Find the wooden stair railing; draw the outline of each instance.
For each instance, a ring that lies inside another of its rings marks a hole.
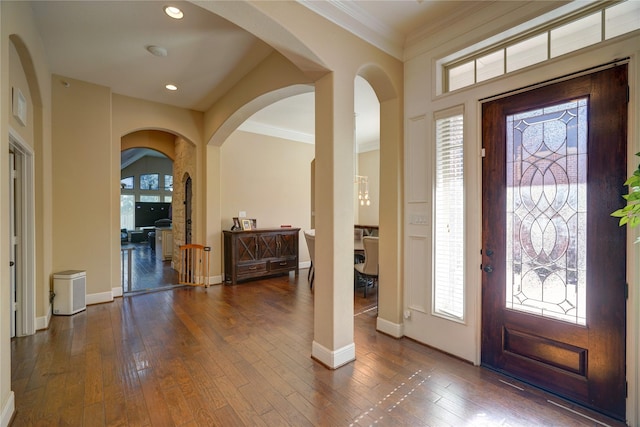
[[[184,284],[194,286],[201,286],[208,287],[211,249],[210,247],[197,244],[188,244],[179,246],[180,252],[179,284]]]

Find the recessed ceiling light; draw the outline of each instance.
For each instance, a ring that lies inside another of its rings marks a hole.
[[[160,57],[165,57],[169,54],[166,48],[159,46],[151,45],[146,47],[146,48],[149,52],[155,56]]]
[[[172,84],[166,84],[165,87],[167,90],[172,91],[176,91],[178,89],[176,85]]]
[[[170,17],[176,19],[182,19],[184,15],[182,11],[177,7],[173,6],[166,6],[164,9],[165,13]]]

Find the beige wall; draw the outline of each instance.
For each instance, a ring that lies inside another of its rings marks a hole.
[[[11,104],[9,110],[9,124],[12,128],[19,136],[30,148],[34,149],[34,105],[31,94],[27,77],[17,50],[14,43],[10,41],[9,46],[10,54],[9,58],[10,66],[10,70],[9,74],[10,80],[10,88]],[[18,121],[13,111],[14,103],[14,99],[17,91],[20,91],[26,100],[27,109],[26,120],[26,124],[23,124]]]
[[[247,217],[257,219],[258,228],[279,227],[286,224],[303,229],[310,229],[310,165],[314,155],[314,145],[240,131],[235,131],[220,148],[221,159],[220,178],[222,183],[220,203],[223,229],[230,229],[232,225],[232,218],[238,216],[239,211],[246,211]],[[309,261],[308,251],[302,233],[300,233],[300,261]]]
[[[203,113],[115,94],[112,97],[112,116],[111,165],[114,183],[111,199],[114,210],[112,218],[112,228],[119,231],[119,202],[120,152],[122,147],[141,146],[158,149],[174,160],[174,180],[173,211],[174,223],[179,225],[174,229],[178,231],[174,236],[174,261],[178,250],[178,246],[184,242],[183,230],[180,226],[183,213],[183,178],[187,172],[192,179],[193,189],[193,232],[192,239],[194,243],[204,242],[208,245],[205,227],[209,220],[205,208],[205,201],[206,178],[204,164],[205,147],[202,140],[203,128]],[[120,274],[120,260],[115,258],[112,262],[113,274]],[[112,244],[112,253],[119,253],[120,242],[116,238]],[[219,274],[220,266],[212,265],[212,274]],[[120,285],[118,281],[114,286],[114,290]]]
[[[8,148],[10,128],[19,133],[20,137],[26,145],[32,147],[34,152],[34,185],[36,193],[34,197],[35,231],[35,283],[27,283],[35,292],[35,307],[37,319],[44,325],[51,311],[48,302],[52,258],[51,243],[51,141],[50,76],[43,45],[36,29],[29,4],[25,2],[0,2],[0,85],[3,89],[0,94],[0,182],[6,183],[9,147]],[[9,310],[2,310],[0,317],[0,424],[6,425],[12,414],[14,404],[11,390],[10,367],[11,356],[9,336]],[[24,133],[16,128],[16,124],[11,117],[11,87],[15,84],[23,85],[26,81],[28,86],[26,94],[28,109],[28,131]],[[0,212],[0,259],[8,259],[9,240],[7,211],[3,208]],[[9,291],[9,263],[0,263],[0,303],[7,308]],[[0,190],[0,206],[8,206],[8,185],[1,185]],[[14,42],[16,50],[11,54],[10,39]],[[21,65],[14,64],[18,58]]]
[[[86,270],[86,280],[87,302],[91,302],[92,295],[111,294],[112,285],[120,280],[119,275],[114,275],[110,265],[113,255],[109,244],[115,231],[108,226],[111,222],[112,207],[108,196],[115,183],[110,172],[111,112],[111,92],[109,88],[69,79],[53,76],[53,105],[54,109],[53,124],[53,219],[55,226],[53,232],[53,271],[76,270]],[[109,295],[92,302],[100,302],[113,298]],[[62,79],[69,83],[68,87],[61,83]]]
[[[223,229],[222,212],[223,205],[222,201],[221,190],[222,186],[220,174],[221,162],[221,148],[212,144],[208,144],[205,148],[204,154],[205,166],[204,194],[206,194],[205,201],[205,240],[208,246],[212,246],[210,283],[222,283],[222,230]]]

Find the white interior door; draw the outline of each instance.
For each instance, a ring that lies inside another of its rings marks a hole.
[[[22,336],[34,334],[36,330],[35,289],[35,216],[34,161],[33,152],[26,142],[16,133],[10,130],[9,134],[10,148],[10,173],[7,177],[10,181],[9,207],[10,255],[10,288],[11,296],[9,300],[11,316],[11,336]],[[39,328],[47,328],[46,317],[43,317]]]
[[[10,238],[10,246],[9,250],[10,260],[10,298],[9,302],[10,306],[10,335],[12,338],[16,336],[16,321],[17,317],[16,306],[17,297],[16,276],[16,245],[17,241],[16,237],[15,192],[15,156],[13,152],[10,152],[9,159],[9,197]]]

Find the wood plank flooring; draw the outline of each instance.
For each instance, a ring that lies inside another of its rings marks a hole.
[[[313,335],[313,295],[308,286],[306,270],[302,270],[297,278],[292,275],[228,286],[220,285],[205,288],[179,288],[118,298],[112,303],[91,306],[74,316],[54,316],[49,329],[28,337],[12,339],[12,388],[15,392],[16,412],[12,426],[382,426],[619,426],[623,425],[488,371],[448,356],[409,339],[395,339],[375,331],[376,292],[369,292],[366,300],[360,291],[355,293],[355,339],[357,360],[339,369],[330,371],[309,357]],[[590,416],[592,420],[549,403],[548,399]],[[522,389],[515,388],[502,381],[511,382]]]
[[[178,275],[177,271],[171,268],[171,260],[163,261],[160,257],[156,257],[156,251],[150,247],[149,242],[144,241],[137,243],[127,243],[122,245],[121,249],[125,250],[123,258],[121,253],[121,276],[123,287],[123,293],[134,293],[167,288],[178,285]],[[129,260],[126,250],[131,249],[131,285],[129,289],[129,271],[128,266]]]

